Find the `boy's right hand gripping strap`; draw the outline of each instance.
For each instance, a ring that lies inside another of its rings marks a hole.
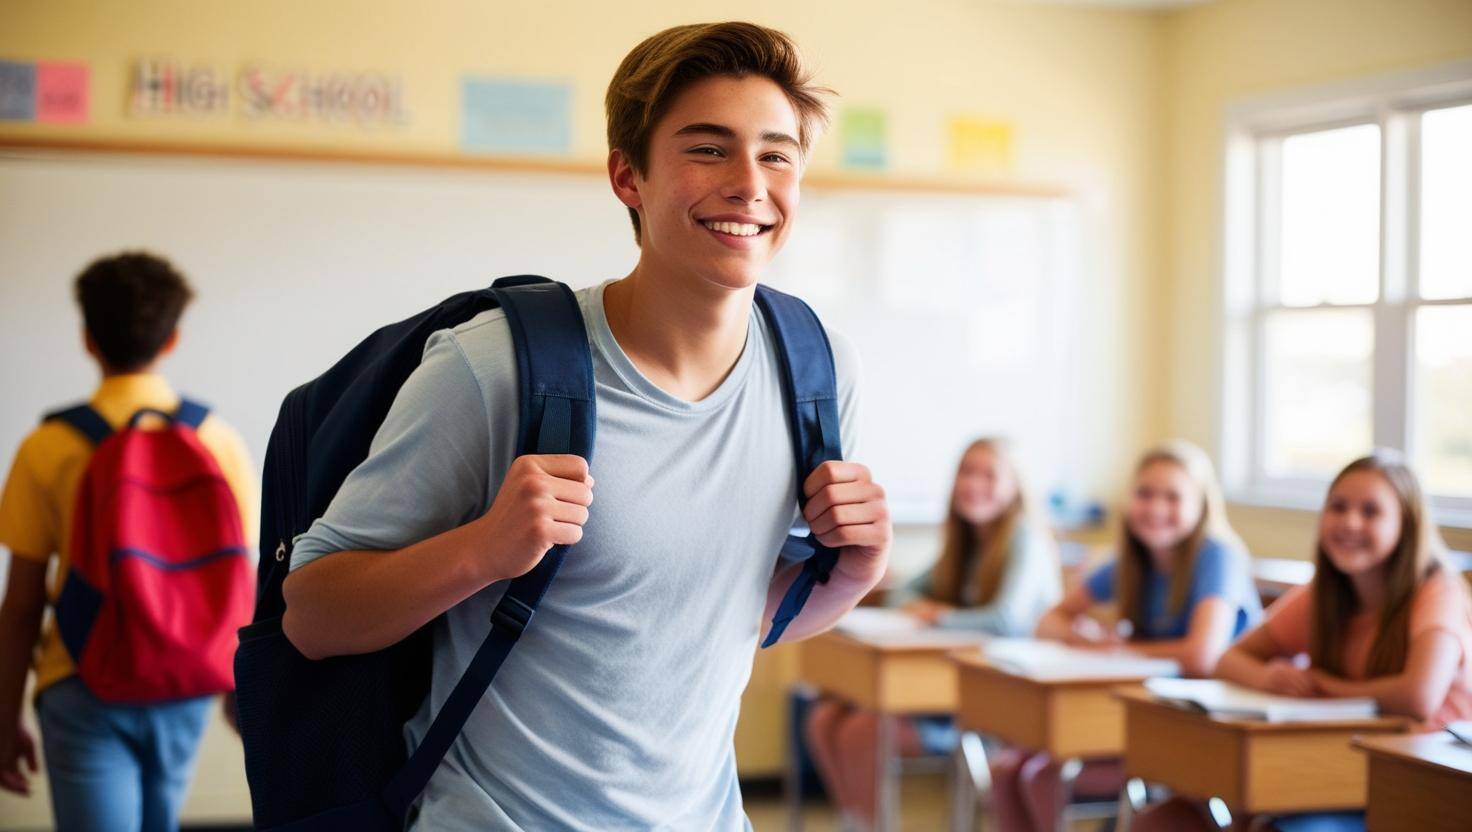
[[[814,313],[802,300],[758,285],[755,299],[773,333],[782,371],[783,390],[788,407],[795,459],[800,478],[797,493],[800,507],[805,508],[807,500],[802,483],[824,462],[842,459],[835,374],[831,348],[824,329]],[[788,589],[774,616],[763,647],[777,644],[790,622],[796,618],[816,586],[827,582],[838,559],[838,551],[821,543],[811,532],[806,538],[789,537],[782,554],[791,559],[806,557],[803,568]]]

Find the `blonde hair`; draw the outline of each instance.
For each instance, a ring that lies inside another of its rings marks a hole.
[[[1425,496],[1416,477],[1398,453],[1381,450],[1349,463],[1333,480],[1326,496],[1325,511],[1335,487],[1351,473],[1366,471],[1378,473],[1394,491],[1401,511],[1401,534],[1388,559],[1387,584],[1376,635],[1367,662],[1367,675],[1371,677],[1396,674],[1403,671],[1409,648],[1409,624],[1414,593],[1423,582],[1446,566],[1444,559],[1445,547],[1433,522]],[[1315,572],[1311,587],[1313,611],[1310,628],[1309,649],[1312,664],[1338,676],[1344,675],[1344,624],[1358,610],[1359,602],[1349,577],[1331,563],[1321,538],[1316,541]],[[1456,583],[1465,593],[1466,587],[1459,579]]]
[[[637,173],[647,174],[651,132],[680,92],[693,83],[714,76],[765,77],[782,89],[798,116],[800,151],[805,158],[819,130],[828,120],[828,107],[821,96],[834,94],[832,90],[814,85],[794,42],[783,32],[747,22],[725,22],[677,26],[666,29],[644,40],[625,57],[610,82],[605,99],[608,149],[622,152]],[[640,239],[640,222],[636,210],[629,208],[637,243]]]
[[[1010,546],[1015,536],[1026,526],[1035,524],[1027,489],[1008,443],[1000,438],[984,437],[973,441],[965,450],[957,464],[957,479],[968,455],[979,449],[989,450],[1008,470],[1016,486],[1015,497],[994,521],[985,537],[978,535],[974,525],[959,514],[955,507],[955,486],[953,482],[944,528],[941,554],[933,570],[932,593],[937,600],[954,605],[986,605],[995,598],[1005,571]],[[1046,533],[1034,527],[1033,533],[1041,533],[1046,540]],[[972,577],[970,586],[966,585],[968,573]]]
[[[1148,466],[1162,462],[1173,464],[1181,469],[1202,494],[1202,510],[1200,520],[1174,552],[1167,609],[1173,615],[1182,611],[1188,598],[1199,551],[1208,537],[1245,552],[1245,547],[1228,521],[1223,494],[1210,459],[1200,447],[1183,440],[1168,440],[1144,452],[1134,470],[1135,481]],[[1116,595],[1120,617],[1131,622],[1135,634],[1145,633],[1145,612],[1143,606],[1143,589],[1145,576],[1152,567],[1148,549],[1131,530],[1126,516],[1121,523],[1121,542],[1116,570]]]

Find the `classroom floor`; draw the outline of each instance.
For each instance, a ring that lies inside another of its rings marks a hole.
[[[914,774],[901,778],[901,832],[943,832],[949,829],[949,797],[946,779],[941,775],[926,775]],[[781,795],[771,796],[763,795],[745,798],[745,807],[755,832],[788,832],[786,805]],[[823,801],[814,800],[805,805],[802,832],[839,832],[836,813]],[[1103,823],[1099,821],[1079,821],[1072,824],[1071,832],[1096,832]],[[996,832],[982,818],[978,817],[977,830]]]

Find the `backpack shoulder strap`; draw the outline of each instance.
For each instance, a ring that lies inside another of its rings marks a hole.
[[[841,459],[842,452],[837,401],[836,378],[831,347],[820,321],[805,301],[759,284],[754,297],[773,334],[781,368],[784,397],[787,405],[799,482],[797,493],[801,507],[808,501],[800,485],[823,462]],[[763,648],[776,644],[791,621],[798,615],[816,585],[826,583],[838,556],[837,550],[825,546],[812,533],[805,539],[790,537],[783,547],[783,555],[805,557],[804,566],[777,608]]]
[[[492,288],[507,316],[517,358],[519,393],[518,454],[575,454],[591,460],[596,420],[592,361],[583,318],[575,295],[567,286],[542,278],[521,277],[498,280]],[[425,786],[531,619],[566,556],[569,546],[551,548],[536,568],[511,582],[491,615],[491,630],[408,761],[384,789],[383,801],[395,817],[402,818]]]
[[[58,421],[66,423],[81,433],[95,446],[100,444],[113,433],[112,426],[89,404],[83,403],[47,414],[43,418],[43,423],[49,421]]]

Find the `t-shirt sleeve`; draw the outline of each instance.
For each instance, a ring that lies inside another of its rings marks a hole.
[[[1308,652],[1312,604],[1311,583],[1291,588],[1268,608],[1262,625],[1277,647],[1280,655],[1290,656]]]
[[[1464,649],[1472,640],[1472,608],[1468,602],[1467,593],[1457,584],[1462,580],[1460,576],[1450,574],[1444,569],[1426,580],[1417,590],[1413,599],[1409,627],[1409,636],[1412,640],[1425,633],[1442,630],[1453,636]]]
[[[1191,596],[1193,604],[1209,597],[1220,597],[1236,602],[1236,598],[1232,597],[1232,570],[1234,566],[1233,553],[1220,543],[1214,540],[1208,539],[1203,542],[1197,555],[1192,578],[1192,589]]]
[[[1096,603],[1105,603],[1114,600],[1115,580],[1115,561],[1110,562],[1098,568],[1087,577],[1084,586]]]
[[[220,419],[212,416],[200,429],[201,439],[213,454],[236,500],[247,541],[254,545],[259,533],[260,491],[253,464],[244,440],[235,429]]]
[[[477,517],[489,503],[488,484],[490,425],[482,389],[454,332],[444,330],[430,337],[422,362],[403,385],[372,442],[368,457],[347,477],[325,513],[294,543],[291,565],[293,570],[333,552],[355,550],[396,550],[452,529]]]
[[[14,555],[36,560],[47,560],[59,548],[59,518],[57,507],[52,505],[47,491],[36,470],[36,454],[40,451],[38,432],[34,432],[20,445],[0,497],[0,543]]]

